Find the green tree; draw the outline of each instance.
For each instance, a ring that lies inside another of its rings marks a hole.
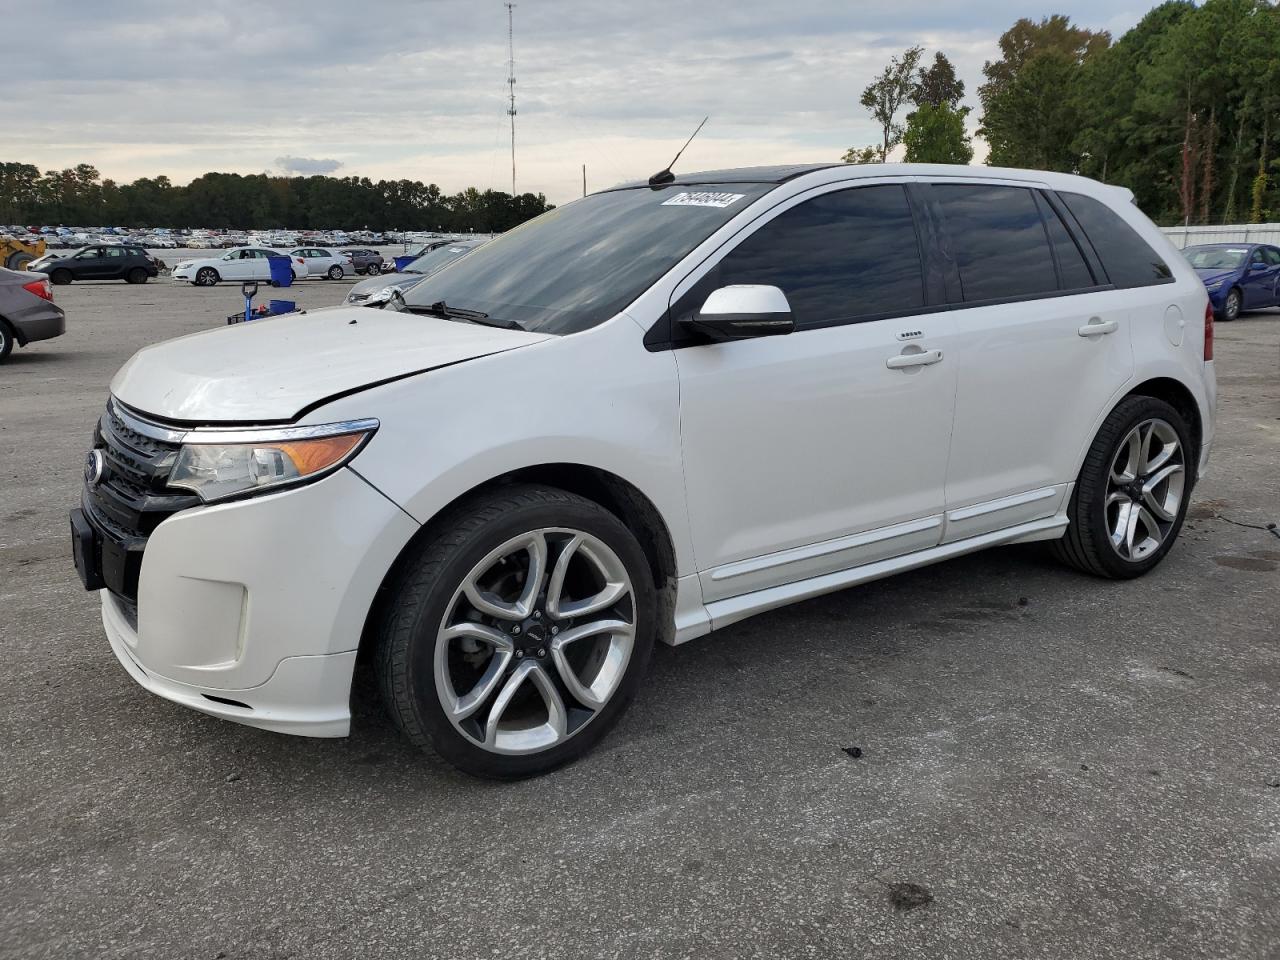
[[[965,91],[965,83],[957,77],[951,61],[942,52],[936,52],[933,63],[927,68],[921,68],[910,96],[911,101],[918,107],[926,104],[934,106],[944,106],[954,109],[958,108]]]
[[[1110,34],[1074,27],[1066,16],[1053,15],[1036,23],[1022,18],[1000,37],[1001,58],[983,65],[987,80],[978,90],[983,112],[979,133],[990,145],[989,163],[994,164],[1070,171],[1076,168],[1079,157],[1072,145],[1080,124],[1074,90],[1086,62],[1110,45]]]
[[[867,146],[860,148],[850,147],[843,155],[842,162],[853,164],[870,164],[882,162],[881,149],[875,146]]]
[[[900,56],[894,57],[877,78],[863,90],[860,101],[861,105],[868,109],[882,130],[882,144],[880,148],[880,161],[886,161],[890,150],[900,142],[903,130],[896,120],[898,112],[909,99],[916,85],[916,72],[924,50],[917,46],[908,49]]]
[[[909,115],[904,138],[907,162],[958,164],[968,164],[973,159],[973,149],[965,127],[965,120],[970,108],[957,108],[944,103],[937,105],[924,103]]]

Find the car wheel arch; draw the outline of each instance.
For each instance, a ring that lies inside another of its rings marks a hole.
[[[1198,464],[1204,436],[1202,415],[1193,391],[1182,381],[1174,377],[1165,375],[1153,375],[1115,395],[1099,413],[1088,435],[1084,438],[1075,461],[1075,471],[1070,479],[1076,479],[1097,434],[1107,419],[1120,403],[1133,396],[1147,396],[1169,403],[1185,420],[1192,433],[1193,457],[1189,458],[1193,466]]]
[[[367,667],[376,642],[377,626],[393,596],[390,587],[403,565],[417,556],[422,542],[447,526],[451,517],[468,502],[502,487],[517,484],[536,484],[558,488],[590,500],[616,516],[636,537],[645,553],[659,598],[659,618],[657,638],[669,644],[674,638],[674,622],[670,614],[674,607],[677,566],[674,543],[668,523],[652,500],[638,488],[623,478],[604,469],[577,463],[547,463],[514,469],[471,487],[441,507],[402,548],[395,561],[389,566],[368,610],[359,643],[358,670]]]

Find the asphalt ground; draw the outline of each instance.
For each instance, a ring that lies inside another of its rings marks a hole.
[[[762,615],[681,648],[659,648],[643,693],[615,731],[584,761],[544,778],[503,786],[431,766],[398,736],[366,683],[357,687],[354,734],[347,740],[302,740],[253,730],[190,712],[138,689],[116,662],[68,557],[67,510],[77,502],[84,453],[113,373],[139,346],[216,325],[240,308],[238,284],[199,289],[159,281],[140,287],[98,282],[55,289],[69,316],[65,337],[19,350],[0,370],[0,869],[0,958],[651,957],[1280,958],[1280,537],[1262,528],[1280,518],[1280,311],[1218,325],[1219,432],[1210,475],[1198,486],[1183,537],[1164,564],[1141,582],[1102,582],[1056,566],[1037,545],[998,549]],[[287,295],[311,309],[341,299],[344,284],[309,280]]]

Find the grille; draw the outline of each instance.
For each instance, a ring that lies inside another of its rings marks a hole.
[[[172,439],[180,433],[139,418],[121,409],[111,401],[94,431],[94,448],[102,451],[106,465],[97,483],[86,483],[82,495],[82,507],[102,538],[101,569],[109,590],[130,605],[137,603],[138,577],[147,540],[161,522],[178,511],[200,504],[197,496],[165,487],[181,444]]]

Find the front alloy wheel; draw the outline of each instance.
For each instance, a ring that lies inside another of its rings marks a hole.
[[[1234,288],[1229,291],[1225,300],[1222,315],[1223,321],[1233,321],[1237,319],[1241,311],[1242,303],[1242,298],[1239,289]]]
[[[622,561],[605,543],[582,531],[565,528],[544,528],[513,538],[489,553],[470,571],[456,591],[437,636],[434,666],[436,690],[454,727],[476,745],[498,754],[525,754],[553,748],[581,731],[606,705],[620,683],[630,659],[635,629],[634,591]]]
[[[652,649],[656,600],[652,571],[634,535],[616,516],[592,501],[556,488],[512,485],[471,500],[433,525],[414,553],[406,557],[390,587],[378,633],[377,668],[384,697],[393,718],[415,744],[470,773],[504,779],[542,773],[584,754],[617,720],[638,685]]]

